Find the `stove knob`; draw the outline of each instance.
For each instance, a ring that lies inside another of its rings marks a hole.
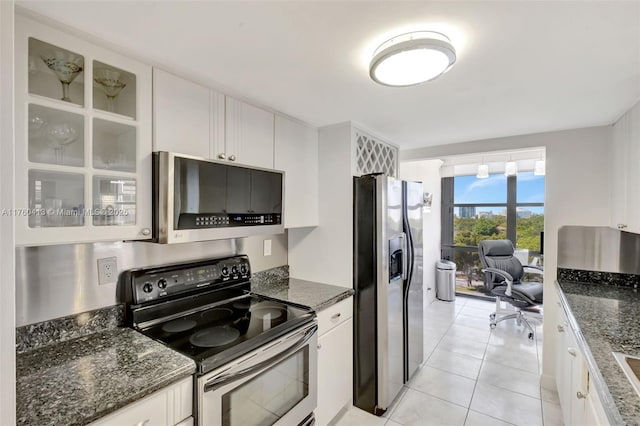
[[[247,273],[248,269],[246,264],[242,264],[240,268],[240,270],[243,275]]]
[[[236,275],[238,273],[238,269],[237,266],[233,265],[231,271],[233,275]]]
[[[165,289],[167,287],[167,283],[166,279],[162,278],[163,279],[158,280],[157,285],[160,289]]]
[[[151,293],[153,290],[153,284],[149,282],[148,282],[143,285],[143,288],[142,288],[145,293]]]
[[[227,266],[223,266],[221,270],[222,276],[224,277],[229,275],[229,270]]]

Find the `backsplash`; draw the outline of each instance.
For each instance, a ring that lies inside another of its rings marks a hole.
[[[257,236],[237,239],[168,245],[143,242],[123,242],[76,244],[16,248],[16,326],[22,326],[112,306],[120,302],[116,299],[116,284],[98,285],[97,259],[116,257],[119,272],[135,268],[209,258],[223,257],[238,254],[247,254],[251,260],[252,270],[256,272],[287,264],[287,233],[277,235]],[[263,243],[265,239],[272,239],[272,256],[263,256]]]
[[[616,274],[623,274],[640,275],[640,235],[621,231],[607,227],[565,226],[558,230],[558,268],[582,271],[608,272]]]
[[[285,280],[289,278],[289,266],[287,265],[277,267],[273,268],[263,271],[252,273],[251,281],[253,285],[261,285],[265,283],[272,283],[270,282]]]
[[[608,285],[620,287],[630,287],[637,288],[640,283],[640,275],[615,273],[595,271],[579,270],[574,269],[558,268],[557,276],[557,280],[561,282],[567,282],[588,283]]]
[[[16,353],[22,353],[41,348],[45,346],[66,341],[115,328],[123,323],[124,317],[124,305],[116,305],[92,311],[28,325],[16,328]]]

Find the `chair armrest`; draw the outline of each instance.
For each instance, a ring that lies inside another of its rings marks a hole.
[[[505,295],[507,296],[511,296],[512,294],[513,277],[508,273],[505,271],[499,269],[493,268],[485,268],[481,270],[483,271],[481,272],[488,273],[492,273],[497,275],[503,278],[507,284],[507,290],[505,291]]]
[[[544,274],[544,270],[543,267],[539,266],[529,265],[523,265],[523,268],[526,273],[531,273],[535,274],[542,275]]]

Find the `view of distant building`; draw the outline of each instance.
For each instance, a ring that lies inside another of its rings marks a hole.
[[[516,214],[517,218],[530,218],[534,213],[531,211],[527,209],[520,207],[519,206],[516,210]]]
[[[469,207],[460,207],[459,213],[459,217],[462,218],[474,218],[476,214],[476,208],[473,206]]]
[[[483,218],[492,219],[493,217],[493,212],[489,211],[479,211],[477,214],[477,218]]]

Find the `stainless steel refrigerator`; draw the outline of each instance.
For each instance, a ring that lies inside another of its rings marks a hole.
[[[401,181],[381,174],[374,174],[354,178],[354,287],[355,291],[354,316],[354,405],[377,416],[385,412],[403,386],[415,372],[423,360],[423,264],[422,219],[423,192],[421,183]]]

